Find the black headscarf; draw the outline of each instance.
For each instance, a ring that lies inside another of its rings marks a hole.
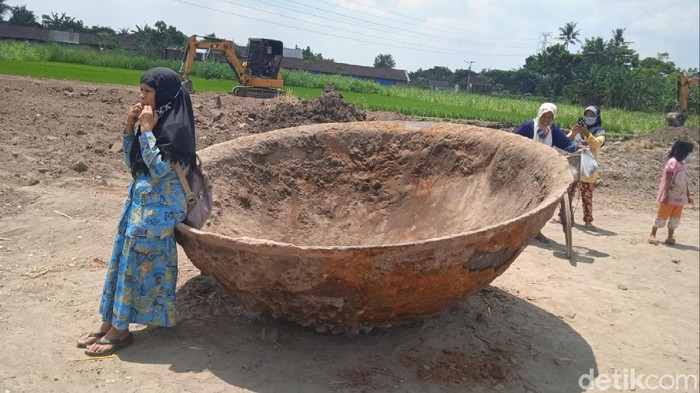
[[[156,143],[163,159],[172,163],[179,163],[184,166],[196,165],[196,157],[195,127],[192,104],[188,92],[181,85],[178,74],[169,68],[161,67],[155,67],[145,72],[141,77],[140,82],[151,86],[156,91],[154,112],[157,116],[157,123],[152,131],[156,139]],[[133,143],[130,153],[132,167],[132,173],[134,177],[140,173],[150,174],[148,168],[145,164],[142,157],[139,143]],[[141,133],[140,126],[136,134],[137,138]]]

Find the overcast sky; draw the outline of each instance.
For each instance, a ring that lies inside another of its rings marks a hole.
[[[548,43],[556,43],[560,28],[568,22],[577,22],[581,39],[599,36],[607,40],[611,38],[613,29],[625,28],[625,38],[641,57],[654,57],[660,52],[668,52],[672,61],[681,68],[698,67],[700,62],[700,2],[696,0],[572,0],[556,1],[526,0],[209,0],[6,0],[8,6],[25,5],[41,20],[41,14],[62,13],[83,21],[87,26],[100,25],[120,29],[153,24],[161,20],[187,34],[215,34],[244,45],[249,37],[280,39],[286,47],[310,48],[337,62],[371,66],[378,54],[392,54],[397,68],[412,71],[444,65],[452,70],[468,68],[471,61],[473,70],[492,69],[515,69],[522,66],[526,57],[537,52],[542,45],[544,34],[551,33],[547,38]],[[578,45],[569,48],[574,52],[580,50]]]

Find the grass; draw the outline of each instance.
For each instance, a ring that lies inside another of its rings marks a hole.
[[[368,92],[346,91],[342,87],[351,90],[364,90],[368,82],[346,77],[321,77],[300,71],[286,72],[288,78],[284,90],[303,99],[312,99],[321,95],[325,84],[332,83],[345,99],[356,104],[359,109],[398,112],[411,116],[439,118],[480,120],[506,123],[515,126],[524,120],[535,116],[540,102],[509,98],[432,91],[405,87],[382,87],[372,84]],[[102,84],[115,84],[135,86],[144,70],[44,61],[23,61],[1,60],[6,57],[0,56],[0,73],[14,75],[52,79],[71,80]],[[611,134],[648,133],[665,126],[665,115],[660,113],[630,112],[617,109],[605,109],[603,113],[606,130]],[[229,93],[237,83],[230,79],[207,79],[191,76],[196,91],[206,92]],[[566,104],[558,104],[557,123],[564,127],[572,126],[584,108]],[[685,124],[690,127],[700,127],[700,116],[691,116]],[[301,86],[290,85],[302,79]],[[42,58],[38,54],[30,54],[32,58]],[[316,83],[312,78],[319,78]]]

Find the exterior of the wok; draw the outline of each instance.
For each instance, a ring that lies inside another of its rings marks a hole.
[[[470,232],[409,243],[370,246],[318,247],[300,246],[268,240],[245,237],[229,237],[215,233],[197,230],[180,223],[176,228],[177,238],[193,264],[205,273],[213,276],[242,301],[249,309],[268,313],[274,317],[313,327],[320,331],[355,333],[377,326],[418,319],[437,312],[482,288],[504,272],[553,214],[571,178],[565,159],[551,149],[550,159],[557,161],[555,168],[561,168],[561,175],[554,176],[552,191],[537,207],[522,215],[501,223]],[[386,122],[388,127],[424,129],[431,126],[424,123]],[[540,146],[525,145],[536,149]]]

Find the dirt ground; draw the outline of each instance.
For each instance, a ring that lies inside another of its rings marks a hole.
[[[698,378],[700,361],[699,228],[698,204],[686,208],[675,247],[645,243],[655,209],[655,189],[672,140],[682,134],[699,142],[699,129],[661,129],[646,137],[610,141],[603,147],[602,182],[595,195],[595,216],[600,232],[588,232],[578,225],[574,231],[576,257],[570,261],[565,257],[561,225],[549,222],[542,231],[553,241],[549,245],[533,241],[508,270],[487,288],[434,316],[405,326],[376,330],[354,337],[317,334],[311,329],[254,315],[210,277],[201,276],[180,249],[180,277],[178,287],[178,327],[166,329],[135,326],[136,343],[113,357],[98,360],[88,359],[75,345],[75,339],[98,321],[97,307],[118,218],[126,193],[130,174],[123,168],[119,137],[127,106],[137,100],[137,87],[127,87],[0,76],[0,277],[0,392],[157,392],[578,392],[594,373],[600,386],[605,377],[618,377],[682,375]],[[329,94],[310,103],[284,98],[262,100],[198,93],[193,96],[200,149],[225,140],[288,126],[320,122],[407,119],[398,113],[363,113]],[[698,193],[698,151],[691,160],[692,190]],[[645,391],[621,382],[619,391]],[[666,391],[698,391],[691,378],[690,386]],[[479,123],[497,131],[510,125]]]

